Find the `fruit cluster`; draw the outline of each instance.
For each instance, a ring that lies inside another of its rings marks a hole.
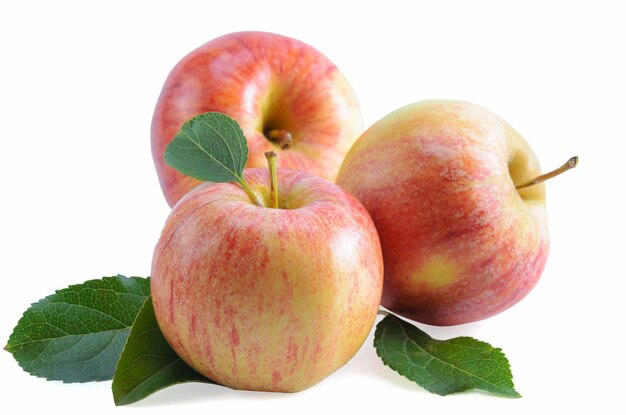
[[[171,347],[194,369],[218,383],[238,389],[294,391],[312,386],[352,358],[370,332],[380,305],[404,317],[434,325],[462,324],[493,316],[521,300],[538,281],[548,257],[549,244],[544,184],[524,184],[541,174],[539,163],[526,141],[505,121],[477,105],[460,101],[422,101],[394,111],[363,131],[358,101],[345,78],[328,59],[312,47],[291,38],[267,33],[241,32],[214,39],[182,58],[167,78],[155,110],[152,126],[152,152],[165,198],[173,208],[153,255],[151,288],[156,318]],[[249,146],[245,171],[236,183],[203,183],[174,169],[164,161],[164,153],[185,122],[207,111],[226,114],[239,123]],[[268,150],[278,153],[278,171],[264,169]]]
[[[192,381],[215,383],[235,389],[293,392],[315,385],[353,357],[368,336],[378,313],[385,316],[376,324],[373,345],[383,364],[430,392],[445,395],[476,389],[503,397],[518,398],[508,360],[501,349],[468,336],[437,340],[399,316],[432,325],[454,325],[489,318],[523,299],[538,281],[547,259],[549,246],[544,181],[578,165],[576,156],[554,171],[544,174],[527,142],[501,118],[476,105],[461,101],[421,101],[396,110],[363,131],[358,100],[345,78],[323,54],[296,40],[269,33],[241,32],[214,39],[183,58],[169,74],[155,109],[152,126],[152,152],[162,189],[172,209],[154,251],[150,278],[109,276],[66,287],[31,304],[18,322],[4,347],[25,371],[36,376],[70,383],[110,380],[115,405],[132,404],[167,386]]]

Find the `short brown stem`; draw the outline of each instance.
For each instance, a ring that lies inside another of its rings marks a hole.
[[[578,157],[574,156],[569,159],[565,164],[558,168],[552,171],[525,182],[516,185],[516,189],[520,189],[534,185],[545,181],[549,179],[559,175],[577,166],[578,162]]]
[[[288,131],[284,129],[273,129],[266,132],[266,136],[273,142],[279,145],[280,148],[284,150],[290,147],[293,141],[292,134]]]
[[[278,208],[278,195],[277,178],[276,163],[277,153],[273,151],[269,151],[264,153],[268,162],[270,177],[270,207],[274,208]]]

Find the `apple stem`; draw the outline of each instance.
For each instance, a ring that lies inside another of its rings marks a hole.
[[[286,149],[292,145],[293,139],[292,135],[289,131],[282,129],[272,129],[266,133],[268,138],[272,141],[279,145],[282,150]]]
[[[574,156],[569,159],[565,164],[558,168],[552,171],[520,184],[516,185],[516,189],[520,189],[534,185],[545,181],[549,179],[559,175],[564,172],[576,167],[578,163],[578,157]]]
[[[255,205],[260,206],[264,206],[264,204],[258,196],[258,195],[254,193],[247,183],[243,177],[239,178],[238,177],[238,182],[242,187],[246,194]]]
[[[277,209],[278,207],[278,195],[277,178],[276,163],[277,153],[273,151],[264,152],[268,163],[270,175],[270,195],[271,203],[270,207]]]

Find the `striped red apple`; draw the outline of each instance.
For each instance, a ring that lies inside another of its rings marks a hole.
[[[541,174],[539,163],[527,142],[507,123],[492,113],[476,105],[458,101],[424,101],[398,109],[374,124],[360,137],[348,154],[339,172],[337,183],[356,196],[368,210],[379,232],[384,255],[385,277],[382,304],[388,309],[411,319],[434,325],[451,325],[471,322],[492,316],[508,308],[526,296],[539,280],[548,256],[549,239],[545,200],[545,185],[515,186]]]
[[[177,354],[194,369],[216,382],[237,389],[292,392],[311,387],[346,363],[357,351],[370,332],[380,304],[383,266],[380,244],[376,230],[365,208],[352,196],[336,185],[307,173],[293,170],[277,169],[278,193],[277,208],[272,208],[270,178],[267,169],[246,169],[244,176],[251,192],[258,196],[261,206],[255,205],[243,188],[236,183],[206,183],[195,188],[176,205],[168,218],[154,253],[151,282],[155,314],[164,335]]]
[[[264,152],[271,150],[279,152],[278,167],[307,171],[333,182],[344,157],[363,129],[360,109],[356,96],[346,79],[331,61],[311,46],[286,36],[262,32],[240,32],[229,34],[210,41],[185,56],[172,70],[166,80],[154,111],[151,132],[152,154],[163,192],[171,207],[186,193],[201,182],[182,174],[165,164],[162,157],[167,146],[184,123],[197,114],[212,111],[224,113],[238,121],[247,139],[250,151],[247,167],[265,167]]]

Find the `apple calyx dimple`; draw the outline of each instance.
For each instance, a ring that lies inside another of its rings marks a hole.
[[[575,156],[570,158],[567,162],[560,167],[547,173],[543,174],[532,179],[516,185],[515,187],[517,190],[541,183],[549,179],[559,175],[571,169],[576,167],[578,163],[578,158],[579,157]]]

